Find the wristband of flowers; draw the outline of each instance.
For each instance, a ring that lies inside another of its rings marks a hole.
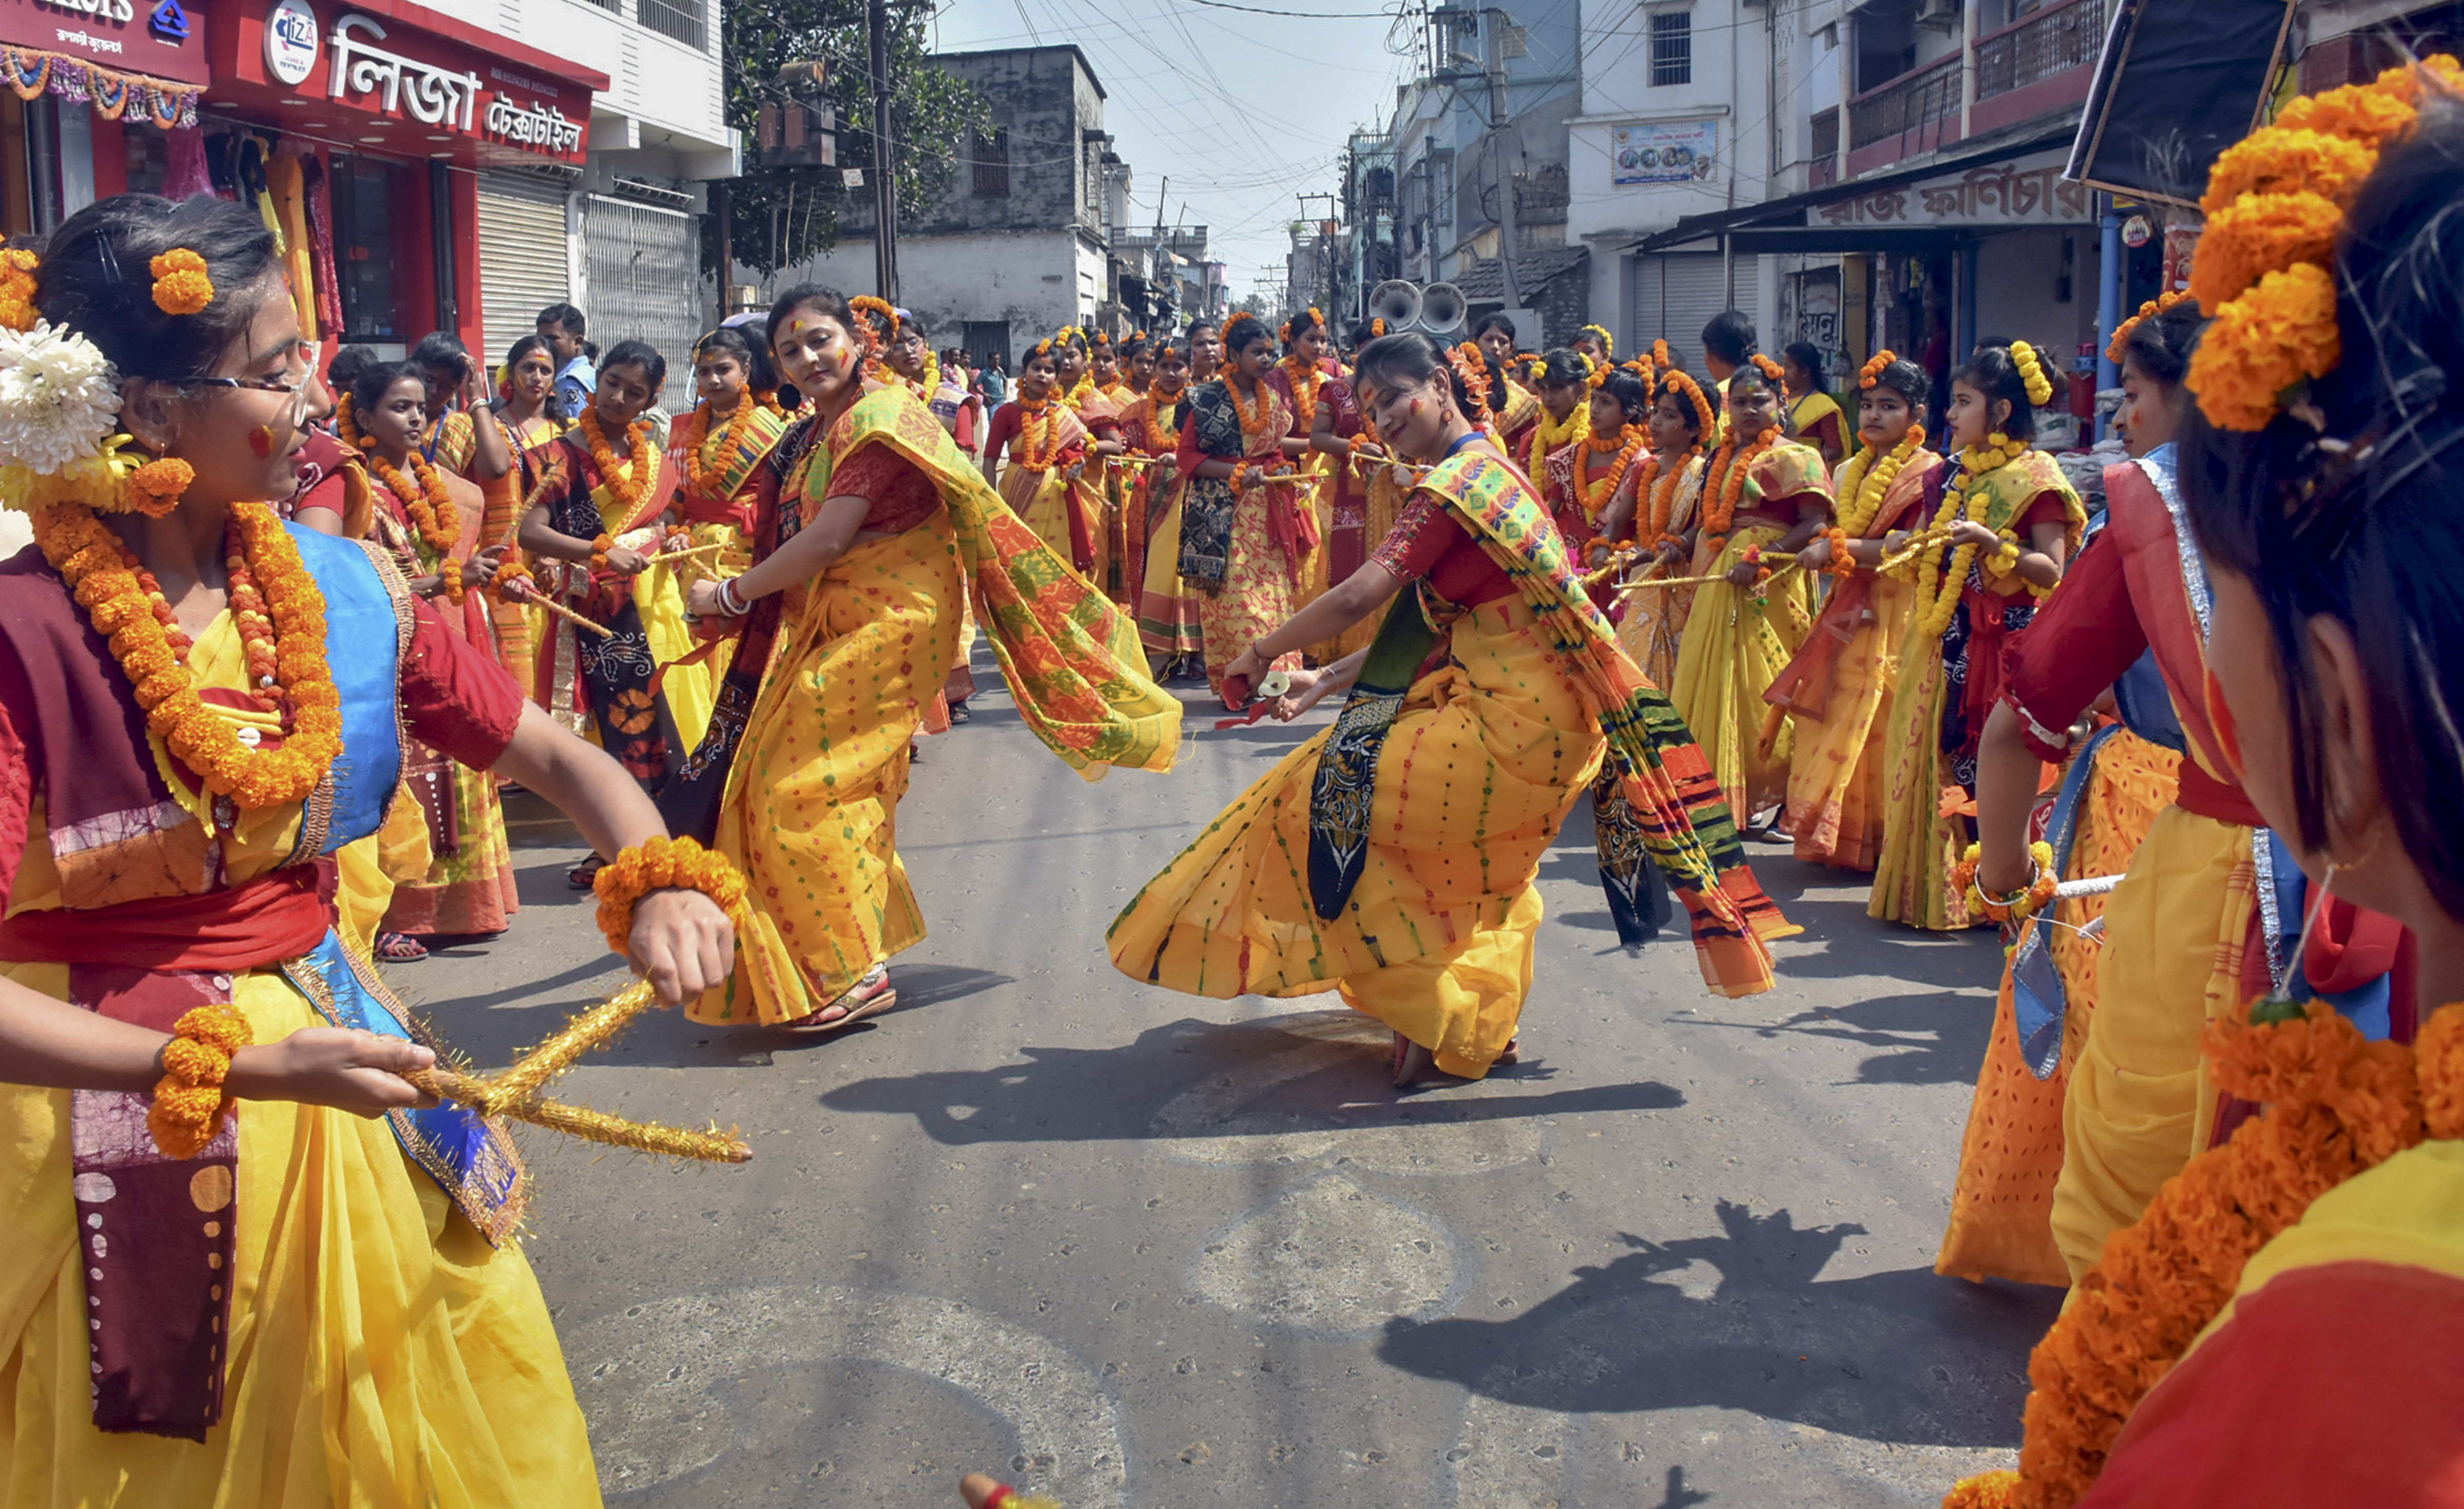
[[[1233,470],[1226,482],[1231,491],[1238,493],[1243,489],[1245,478],[1251,471],[1250,463],[1244,460],[1234,462]]]
[[[1980,844],[1970,843],[1952,873],[1952,881],[1961,891],[1969,911],[1997,922],[2015,923],[2038,913],[2055,899],[2058,884],[2052,846],[2040,839],[2029,847],[2033,874],[2028,884],[2000,897],[1990,896],[1977,885],[1975,878],[1980,859]]]
[[[1755,583],[1757,587],[1768,581],[1773,573],[1773,568],[1765,562],[1764,551],[1759,544],[1746,545],[1739,558],[1742,562],[1755,567]]]
[[[1998,532],[2000,543],[1985,566],[1988,574],[1997,577],[2009,576],[2016,567],[2021,549],[2014,532],[2006,528]]]
[[[1827,574],[1843,580],[1856,574],[1859,566],[1850,549],[1850,538],[1845,528],[1834,527],[1823,532],[1830,544],[1830,557],[1823,569]]]
[[[160,1151],[177,1161],[196,1158],[216,1138],[223,1118],[235,1104],[222,1090],[236,1051],[253,1042],[253,1033],[244,1014],[228,1003],[191,1009],[175,1022],[173,1037],[162,1053],[163,1076],[156,1085],[146,1119],[148,1130]]]
[[[538,584],[525,568],[502,565],[483,591],[489,597],[500,603],[509,601],[519,603],[530,597],[541,595]]]
[[[592,542],[589,566],[594,575],[606,573],[610,569],[608,554],[616,545],[612,535],[603,532],[595,537]]]
[[[462,562],[448,556],[439,563],[438,573],[444,594],[452,605],[459,606],[465,602],[467,595]]]
[[[731,861],[690,837],[671,839],[661,835],[627,849],[599,871],[592,887],[599,899],[598,923],[611,950],[621,956],[627,952],[635,906],[644,896],[661,889],[689,889],[701,891],[736,923],[742,917],[746,893],[745,879]]]

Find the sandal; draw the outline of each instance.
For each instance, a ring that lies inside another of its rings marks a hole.
[[[429,949],[417,940],[407,934],[398,931],[379,934],[374,941],[373,954],[377,962],[397,964],[422,961],[429,957]]]
[[[573,889],[585,892],[593,889],[596,876],[605,863],[594,854],[590,858],[569,869],[567,875],[568,885]]]
[[[948,703],[948,718],[953,726],[970,721],[973,715],[964,700]]]
[[[886,962],[874,965],[855,985],[820,1010],[779,1024],[787,1031],[816,1034],[832,1032],[887,1010],[896,1004],[897,993],[888,981]]]

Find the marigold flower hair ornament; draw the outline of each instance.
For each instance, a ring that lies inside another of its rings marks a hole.
[[[164,312],[175,316],[196,315],[208,307],[216,294],[205,260],[199,254],[187,248],[176,248],[151,258],[149,267],[154,278],[151,292],[153,300]]]

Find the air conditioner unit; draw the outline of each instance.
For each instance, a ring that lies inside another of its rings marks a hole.
[[[1916,24],[1948,32],[1956,29],[1959,24],[1959,0],[1917,0],[1913,17]]]

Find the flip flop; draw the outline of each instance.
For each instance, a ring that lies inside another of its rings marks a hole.
[[[869,993],[866,995],[867,984],[862,982],[818,1011],[780,1024],[786,1031],[812,1035],[828,1034],[888,1010],[896,1005],[897,991],[890,985],[885,969]],[[839,1016],[828,1015],[833,1010],[840,1011]]]
[[[373,951],[375,959],[382,963],[406,963],[423,961],[429,956],[429,948],[407,934],[398,932],[381,933],[374,941]]]

